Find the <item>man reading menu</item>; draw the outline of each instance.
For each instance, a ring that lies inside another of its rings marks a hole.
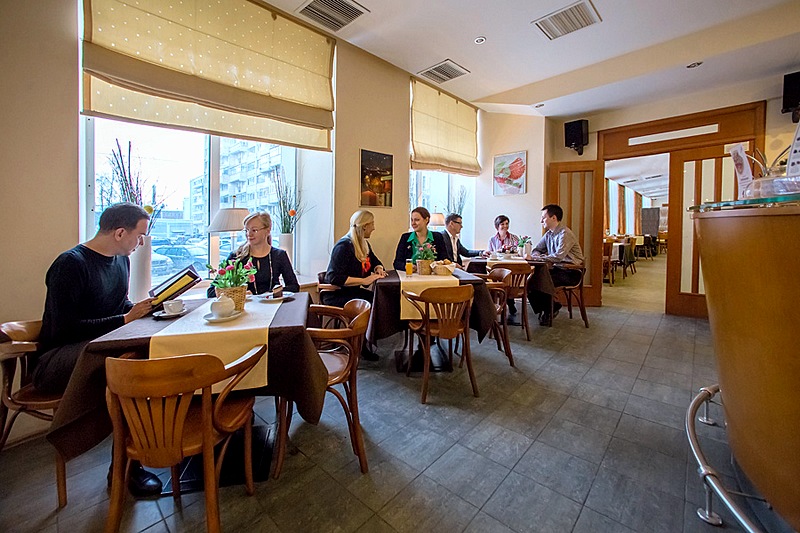
[[[129,256],[138,245],[147,231],[149,216],[141,207],[131,203],[119,203],[109,207],[100,215],[98,232],[92,239],[60,254],[50,267],[46,275],[47,292],[40,339],[42,350],[33,373],[34,387],[45,392],[61,393],[65,390],[80,355],[91,340],[145,315],[152,310],[152,298],[134,304],[128,298],[128,290],[130,263]],[[136,497],[161,493],[161,483],[155,475],[144,470],[139,463],[132,464],[129,488]]]

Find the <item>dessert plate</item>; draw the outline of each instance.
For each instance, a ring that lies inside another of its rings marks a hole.
[[[167,320],[176,318],[180,317],[184,315],[189,311],[185,307],[181,312],[177,313],[173,313],[171,314],[166,312],[162,310],[153,312],[153,317],[158,320]]]
[[[294,296],[294,293],[289,291],[283,291],[282,296],[276,298],[270,293],[256,296],[262,301],[267,303],[278,302],[284,301]]]

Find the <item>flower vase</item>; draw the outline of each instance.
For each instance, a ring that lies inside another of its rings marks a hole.
[[[151,271],[152,255],[152,239],[151,235],[144,235],[142,238],[142,244],[133,251],[130,256],[130,271],[128,297],[134,303],[141,301],[149,297],[149,293],[152,283]]]
[[[431,265],[433,261],[431,260],[417,260],[417,273],[421,275],[432,275],[432,269]]]
[[[246,299],[247,285],[241,285],[243,286],[231,287],[215,287],[216,296],[218,297],[224,294],[228,297],[233,300],[236,311],[243,311]]]
[[[293,233],[281,233],[279,236],[279,248],[285,251],[294,266],[295,261],[294,256],[294,250]]]

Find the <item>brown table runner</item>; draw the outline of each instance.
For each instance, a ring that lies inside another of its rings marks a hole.
[[[139,357],[147,357],[150,335],[168,326],[170,322],[147,317],[130,323],[90,342],[79,358],[47,437],[66,460],[76,457],[102,442],[112,429],[105,402],[105,357],[117,357],[127,352],[133,352]],[[295,294],[294,301],[283,302],[269,327],[269,351],[268,386],[252,390],[258,395],[282,396],[296,403],[299,413],[306,421],[317,424],[323,408],[328,373],[305,329],[310,299],[308,292]],[[185,300],[186,307],[192,311],[203,304],[205,300]]]

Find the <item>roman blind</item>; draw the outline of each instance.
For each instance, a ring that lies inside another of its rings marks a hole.
[[[481,170],[477,157],[477,109],[469,104],[412,78],[411,140],[412,144],[411,169],[420,170],[435,170],[459,174],[477,176]]]
[[[176,0],[172,2],[157,0],[84,0],[83,79],[83,112],[90,115],[112,117],[135,122],[155,124],[253,140],[266,141],[315,149],[329,150],[334,108],[332,81],[334,39],[270,11],[267,6],[254,0]]]

